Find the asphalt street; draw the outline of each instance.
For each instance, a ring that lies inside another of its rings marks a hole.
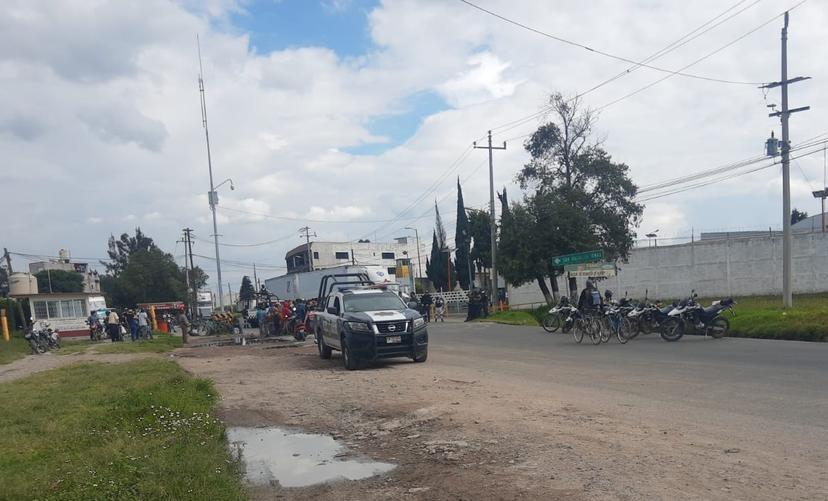
[[[599,391],[607,398],[637,397],[659,408],[665,416],[675,413],[694,413],[701,419],[717,419],[717,414],[723,413],[774,422],[787,428],[801,427],[822,433],[828,432],[828,344],[802,342],[727,338],[719,340],[697,336],[686,336],[678,342],[665,342],[655,334],[641,336],[623,346],[614,339],[597,347],[589,343],[576,344],[570,335],[545,333],[541,328],[511,326],[481,322],[467,323],[450,322],[443,324],[430,324],[430,354],[437,359],[446,354],[445,362],[500,373],[534,382],[568,386],[583,391]]]

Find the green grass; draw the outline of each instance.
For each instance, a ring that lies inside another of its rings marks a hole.
[[[0,337],[0,365],[10,363],[18,359],[22,358],[26,355],[31,353],[31,349],[27,341],[23,338],[21,333],[13,332],[8,343]]]
[[[512,310],[508,311],[494,313],[485,318],[481,318],[480,321],[512,325],[529,326],[538,326],[539,322],[534,313],[534,310]]]
[[[17,381],[0,384],[0,400],[3,404],[0,420],[0,468],[2,475],[1,499],[75,500],[133,500],[156,499],[196,500],[225,500],[246,499],[239,466],[228,452],[222,423],[213,416],[217,393],[209,381],[190,377],[172,361],[145,360],[121,364],[80,364],[41,373]]]
[[[772,339],[828,342],[828,294],[814,294],[794,296],[794,308],[786,311],[782,307],[781,297],[736,297],[735,314],[725,313],[725,317],[731,322],[731,330],[727,336]],[[538,326],[543,316],[549,309],[545,306],[532,310],[516,310],[496,313],[482,320],[513,325]],[[701,299],[700,303],[706,306],[710,305],[712,299]]]
[[[757,297],[735,298],[737,303],[735,307],[736,317],[725,314],[731,324],[731,330],[728,335],[732,337],[742,337],[812,341],[828,341],[828,294],[794,296],[793,309],[787,310],[782,309],[782,300],[778,297]],[[708,305],[710,301],[703,301],[703,305]]]
[[[79,341],[63,342],[62,347],[57,353],[64,355],[69,355],[81,352],[87,352],[92,354],[99,353],[161,353],[169,351],[182,346],[182,341],[180,337],[176,337],[156,331],[152,340],[144,340],[133,342],[127,337],[124,342],[112,343],[108,341],[98,342],[93,342],[87,339]]]

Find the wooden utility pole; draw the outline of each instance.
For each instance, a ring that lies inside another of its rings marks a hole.
[[[497,301],[498,285],[496,259],[496,245],[497,241],[496,218],[494,195],[493,166],[493,150],[506,150],[506,142],[504,142],[502,147],[496,147],[492,146],[492,134],[490,129],[488,132],[488,146],[478,146],[475,141],[472,146],[476,149],[488,149],[489,169],[490,193],[490,215],[491,237],[491,275],[492,287],[490,301],[493,302]]]

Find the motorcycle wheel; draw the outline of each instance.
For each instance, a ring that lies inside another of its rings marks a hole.
[[[569,333],[572,329],[575,322],[570,319],[569,319],[562,321],[561,328],[561,332],[565,334]]]
[[[662,328],[660,334],[664,341],[673,342],[680,340],[683,336],[685,332],[685,326],[683,321],[672,318],[667,320],[662,324]]]
[[[561,319],[559,315],[552,314],[548,314],[543,318],[542,322],[542,326],[545,331],[549,333],[553,333],[560,329],[561,325]]]
[[[626,329],[625,336],[628,341],[633,339],[639,335],[642,331],[643,320],[637,318],[633,320],[629,318],[624,319]]]
[[[613,328],[611,322],[608,318],[604,318],[603,320],[598,322],[599,329],[600,333],[600,339],[602,343],[608,343],[614,329]]]
[[[717,317],[712,321],[708,331],[712,337],[716,339],[720,339],[725,336],[728,331],[730,326],[729,321],[725,318],[721,317]]]

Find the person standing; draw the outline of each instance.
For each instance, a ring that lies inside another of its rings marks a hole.
[[[186,332],[189,332],[189,328],[190,324],[189,320],[183,307],[179,311],[176,318],[177,324],[181,327],[182,333],[182,337],[184,337],[186,342]]]
[[[107,327],[109,334],[110,338],[112,342],[116,342],[121,339],[120,334],[120,320],[118,315],[115,309],[111,309],[107,318]]]
[[[128,310],[125,314],[132,342],[138,341],[138,320],[133,310]]]
[[[137,318],[138,322],[138,331],[139,337],[147,339],[152,339],[152,335],[151,330],[149,327],[149,321],[148,316],[145,310],[141,309],[138,314]]]
[[[442,296],[437,296],[434,301],[435,309],[435,317],[434,321],[437,322],[437,321],[444,322],[445,302]]]
[[[423,317],[427,323],[431,321],[431,307],[433,303],[433,299],[429,292],[426,291],[420,298],[420,312]]]

